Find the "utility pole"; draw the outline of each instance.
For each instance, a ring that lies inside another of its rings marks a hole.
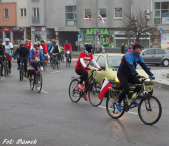
[[[97,34],[98,22],[98,0],[96,0],[96,32]],[[95,35],[95,46],[96,48],[97,38],[96,33]]]

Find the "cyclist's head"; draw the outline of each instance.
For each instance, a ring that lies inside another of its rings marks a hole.
[[[30,41],[27,39],[24,41],[27,43]]]
[[[2,45],[3,41],[4,40],[0,39],[0,45]]]
[[[90,53],[91,53],[92,47],[92,45],[90,44],[85,44],[85,48],[87,52],[88,51]]]
[[[49,41],[47,41],[48,46],[51,42]]]
[[[67,39],[65,42],[66,44],[70,42],[68,41]]]
[[[40,46],[40,44],[39,44],[36,42],[35,41],[34,48],[37,50],[39,50]]]
[[[9,38],[5,38],[5,41],[7,45],[9,44],[10,40]]]
[[[44,40],[41,40],[41,43],[44,44]]]
[[[56,41],[52,41],[53,46],[56,46]]]
[[[139,44],[134,44],[133,47],[133,49],[136,54],[140,54],[142,50],[142,48],[145,48],[143,47]]]
[[[20,45],[21,47],[25,47],[25,42],[23,40]]]

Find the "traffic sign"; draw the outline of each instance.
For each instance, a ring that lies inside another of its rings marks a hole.
[[[78,41],[82,41],[82,38],[78,38]]]
[[[81,38],[81,34],[77,34],[77,37],[78,39]]]
[[[55,33],[55,35],[58,35],[59,34],[57,30]]]
[[[163,28],[159,28],[161,29],[158,31],[160,31],[160,35],[164,34],[163,33]]]

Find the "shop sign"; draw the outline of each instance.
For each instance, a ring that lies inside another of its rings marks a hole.
[[[95,35],[89,35],[91,34],[87,35],[83,35],[83,43],[85,44],[86,43],[90,43],[95,42]]]
[[[19,31],[19,27],[13,27],[12,30],[15,31]]]
[[[169,18],[167,17],[163,18],[162,19],[162,24],[169,24]]]
[[[108,30],[106,29],[97,29],[97,32],[100,34],[108,34]],[[86,34],[96,34],[96,29],[87,29]]]
[[[114,46],[114,39],[112,35],[103,35],[102,40],[101,38],[101,42],[103,46],[104,47],[110,47]]]
[[[55,31],[58,31],[58,28],[55,28]]]
[[[45,32],[46,28],[45,27],[41,27],[42,31]]]
[[[24,27],[20,27],[20,31],[24,31]]]
[[[56,36],[54,35],[47,35],[47,39],[55,39]]]
[[[35,27],[31,27],[31,31],[35,31]]]
[[[2,31],[11,31],[11,28],[9,27],[2,27]]]
[[[42,31],[41,27],[35,27],[35,31]]]

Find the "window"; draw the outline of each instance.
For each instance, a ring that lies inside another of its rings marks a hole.
[[[84,11],[85,15],[84,13],[85,16],[83,17],[88,19],[88,15],[91,19],[91,9],[85,9]]]
[[[106,18],[106,9],[99,9],[99,14],[103,17],[101,18]]]
[[[154,49],[151,49],[144,52],[145,55],[150,55],[154,54]]]
[[[34,13],[34,16],[39,16],[39,8],[35,8],[33,9]]]
[[[115,8],[115,18],[122,18],[122,8]]]
[[[160,49],[155,49],[155,54],[166,54],[164,50]]]
[[[26,17],[26,9],[24,8],[25,9],[21,9],[21,17]]]
[[[8,9],[4,9],[4,20],[8,20]]]
[[[32,19],[32,23],[40,23],[39,9],[40,8],[33,8],[33,14]]]
[[[154,23],[157,24],[169,24],[169,2],[155,2],[154,5]]]
[[[97,61],[98,55],[94,55],[93,58],[96,62]],[[90,61],[90,65],[93,66],[95,65],[91,62],[93,61]]]
[[[65,9],[66,21],[66,25],[76,25],[76,6],[66,6]]]
[[[32,0],[32,2],[39,2],[39,0]]]
[[[103,68],[104,66],[105,68],[105,60],[103,56],[100,56],[97,61],[97,62],[99,65],[99,66]]]
[[[108,56],[107,59],[109,68],[115,68],[113,67],[118,68],[121,62],[121,60],[122,56]]]

